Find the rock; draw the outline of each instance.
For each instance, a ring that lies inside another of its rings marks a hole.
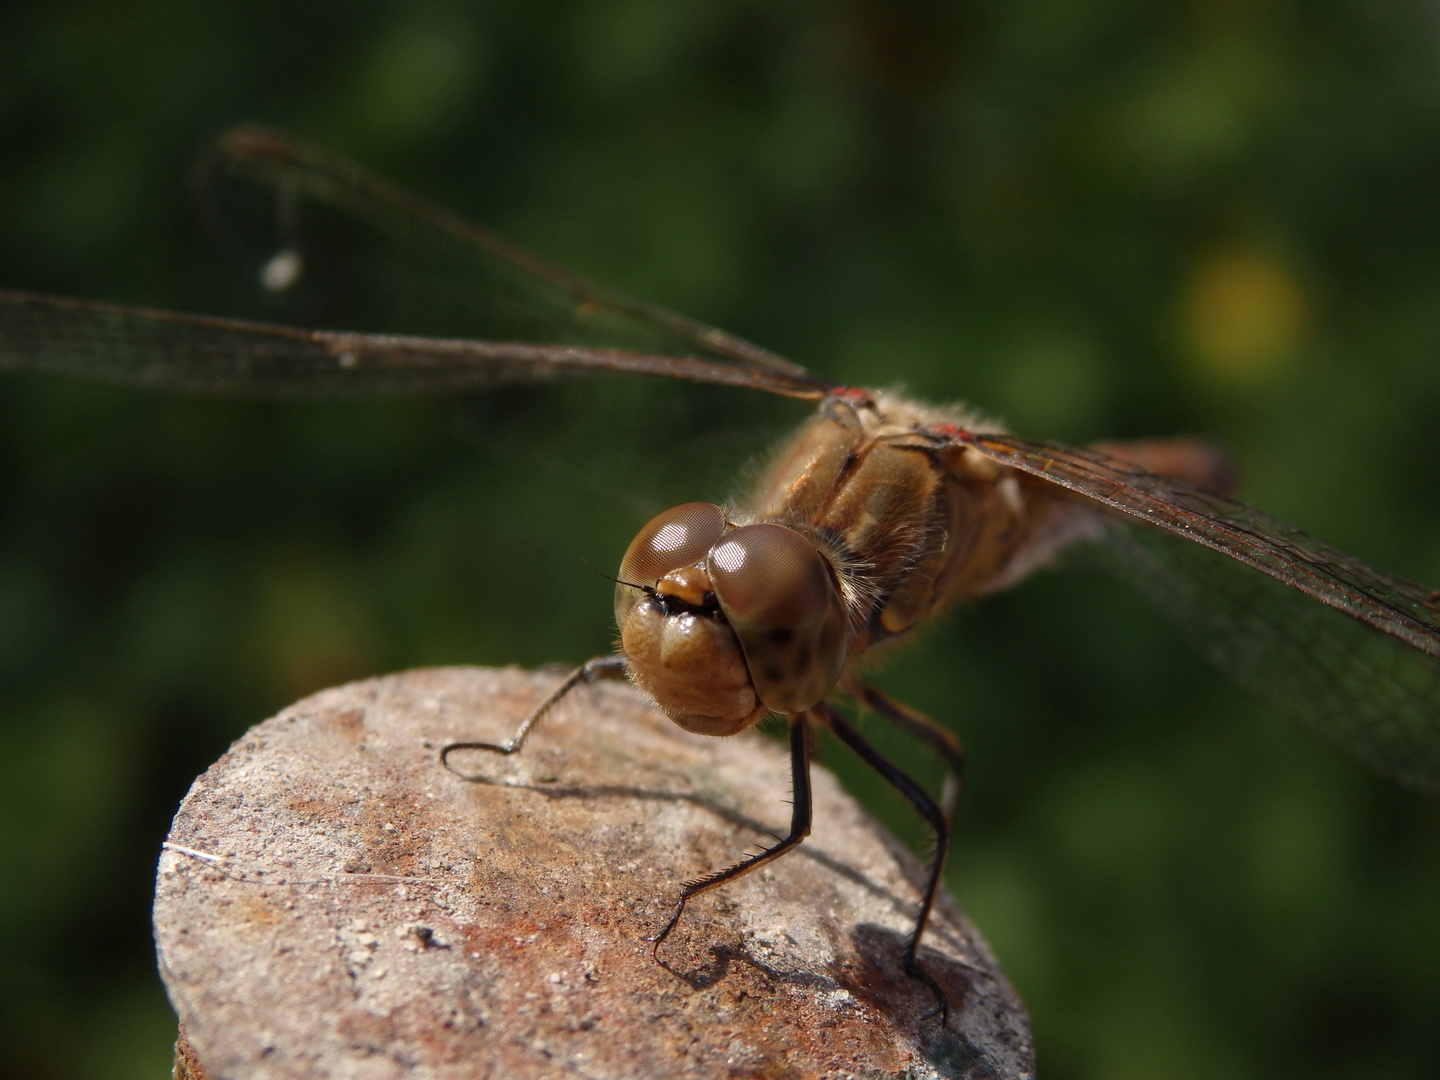
[[[1025,1012],[982,939],[948,898],[942,898],[921,948],[920,961],[944,988],[952,1005],[948,1025],[922,1018],[934,1005],[928,989],[902,972],[898,958],[914,914],[921,871],[918,862],[815,766],[815,830],[799,851],[692,902],[656,959],[647,940],[669,917],[681,883],[732,862],[788,825],[789,767],[785,746],[756,732],[722,740],[685,734],[622,684],[580,687],[544,720],[519,755],[457,754],[450,764],[480,778],[468,780],[440,766],[439,747],[452,740],[502,740],[557,681],[549,674],[453,668],[413,671],[323,691],[255,727],[193,785],[175,819],[159,865],[154,916],[161,972],[182,1023],[181,1051],[213,1080],[262,1078],[539,1077],[1030,1077],[1033,1055]]]

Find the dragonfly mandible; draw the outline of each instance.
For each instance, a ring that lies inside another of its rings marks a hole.
[[[1179,439],[1073,448],[1023,439],[966,410],[933,408],[881,391],[838,385],[749,342],[659,307],[604,290],[332,154],[268,129],[242,126],[223,135],[203,162],[203,175],[254,194],[282,240],[261,269],[266,288],[285,289],[306,272],[308,215],[319,211],[357,220],[405,243],[422,242],[476,263],[495,284],[485,299],[520,328],[536,310],[564,329],[558,340],[469,340],[306,329],[0,290],[0,369],[47,373],[163,390],[235,395],[308,395],[449,391],[586,373],[636,374],[747,388],[819,403],[816,413],[778,453],[748,499],[729,506],[689,503],[662,513],[641,530],[621,563],[614,597],[623,653],[585,664],[521,724],[508,744],[459,743],[444,749],[514,753],[559,697],[592,678],[623,673],[683,728],[715,736],[731,735],[776,712],[789,724],[795,799],[790,832],[777,845],[684,886],[669,922],[653,938],[657,952],[692,898],[793,850],[809,830],[808,771],[814,727],[828,729],[907,798],[938,836],[903,963],[946,1010],[944,995],[916,959],[940,878],[965,759],[950,730],[887,696],[859,675],[865,660],[950,606],[1006,588],[1065,552],[1085,545],[1157,602],[1204,654],[1231,677],[1408,787],[1440,794],[1440,592],[1379,572],[1285,523],[1227,496],[1224,461],[1203,443]],[[836,705],[838,698],[872,711],[931,746],[951,770],[939,800],[874,749]]]

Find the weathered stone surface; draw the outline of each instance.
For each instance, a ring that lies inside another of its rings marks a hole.
[[[981,939],[947,898],[926,937],[921,959],[953,1003],[948,1027],[922,1020],[932,997],[899,969],[897,958],[917,900],[918,864],[817,767],[815,833],[797,853],[694,902],[656,960],[645,938],[665,923],[681,881],[734,861],[788,823],[788,759],[782,745],[755,734],[722,740],[688,735],[654,712],[623,684],[581,688],[544,722],[516,757],[472,753],[452,762],[487,780],[472,783],[440,767],[437,748],[453,739],[502,739],[556,681],[550,675],[480,669],[433,669],[370,680],[318,693],[254,728],[196,782],[177,814],[159,869],[154,917],[162,973],[194,1054],[214,1080],[307,1077],[375,1078],[1029,1076],[1032,1052],[1025,1013]]]

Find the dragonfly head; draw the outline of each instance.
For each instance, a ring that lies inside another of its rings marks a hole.
[[[692,502],[663,512],[642,529],[625,553],[616,590],[616,617],[633,682],[683,728],[700,734],[729,735],[744,730],[769,712],[796,713],[817,703],[833,688],[844,666],[849,644],[845,611],[830,565],[814,544],[794,530],[771,522],[734,527],[718,505]]]

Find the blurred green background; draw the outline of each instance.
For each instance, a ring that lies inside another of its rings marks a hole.
[[[1440,9],[1420,0],[909,2],[259,2],[11,1],[0,7],[0,285],[239,315],[262,313],[248,275],[209,250],[188,201],[183,176],[205,139],[233,121],[264,120],[337,149],[585,274],[732,329],[839,380],[905,385],[922,398],[973,401],[1026,435],[1073,441],[1194,431],[1224,440],[1242,466],[1243,496],[1388,570],[1440,584]],[[158,843],[187,784],[251,724],[323,685],[421,664],[576,662],[610,645],[610,586],[586,567],[612,568],[638,524],[670,503],[729,494],[736,471],[805,410],[732,392],[611,383],[501,393],[482,400],[259,404],[174,399],[11,377],[0,388],[0,1072],[27,1077],[156,1077],[167,1074],[174,1021],[155,972],[147,915]],[[882,687],[953,725],[970,747],[972,780],[949,877],[1028,1002],[1046,1078],[1440,1076],[1440,814],[1250,701],[1194,659],[1146,604],[1105,579],[1048,574],[946,620],[880,674]],[[905,836],[920,836],[898,801],[849,769],[846,776]]]

